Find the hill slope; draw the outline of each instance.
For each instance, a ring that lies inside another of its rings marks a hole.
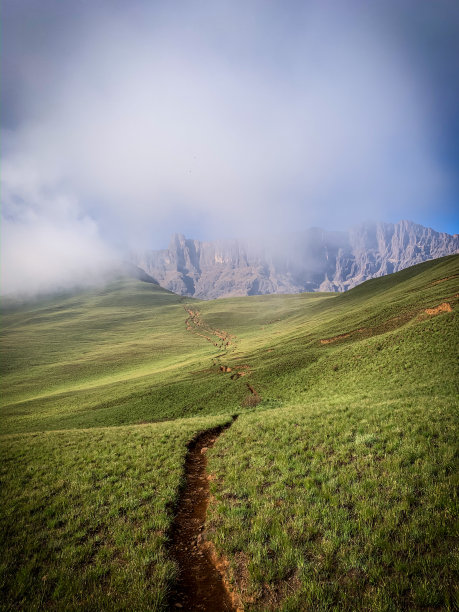
[[[459,256],[450,256],[367,282],[346,293],[259,296],[204,302],[181,298],[147,282],[119,281],[106,288],[7,310],[2,317],[2,422],[0,475],[2,486],[0,587],[5,609],[52,607],[71,609],[167,609],[167,593],[177,573],[168,551],[169,527],[182,476],[187,443],[197,432],[228,422],[235,412],[240,417],[208,453],[214,499],[209,509],[206,535],[226,558],[227,578],[247,610],[341,609],[345,610],[452,609],[454,605],[454,476],[457,466],[457,373]]]

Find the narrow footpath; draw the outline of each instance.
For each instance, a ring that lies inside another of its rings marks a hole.
[[[186,482],[179,499],[175,518],[171,530],[171,553],[179,567],[179,578],[169,601],[171,610],[182,609],[187,611],[222,612],[235,612],[236,608],[226,587],[222,576],[217,568],[216,561],[204,539],[206,513],[209,501],[209,482],[206,468],[207,464],[206,451],[212,447],[219,435],[231,425],[237,417],[235,415],[232,422],[220,427],[203,432],[190,443],[185,463]]]

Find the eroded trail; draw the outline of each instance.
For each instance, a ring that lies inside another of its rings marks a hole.
[[[209,482],[206,468],[207,464],[206,453],[207,449],[213,446],[218,436],[226,429],[231,426],[232,422],[227,425],[203,432],[190,444],[185,465],[186,483],[179,499],[176,515],[171,530],[171,553],[179,567],[179,576],[175,589],[170,596],[170,610],[181,609],[192,611],[221,612],[236,610],[221,574],[218,570],[211,546],[204,539],[204,532],[206,513],[209,501]]]
[[[234,349],[234,345],[236,340],[235,336],[224,330],[217,329],[204,322],[201,317],[201,313],[197,310],[194,310],[184,304],[184,309],[189,316],[187,317],[185,322],[187,331],[191,332],[198,336],[205,338],[209,342],[213,344],[218,349],[223,352],[221,356],[225,355],[231,348]]]
[[[185,321],[186,329],[190,332],[205,339],[212,344],[218,349],[219,353],[212,358],[213,366],[218,367],[219,371],[223,373],[231,373],[230,379],[235,380],[251,373],[251,367],[247,364],[240,364],[234,363],[231,367],[223,363],[223,359],[228,358],[231,353],[235,354],[238,342],[237,336],[226,331],[214,328],[202,319],[201,314],[198,310],[194,310],[184,304],[184,308],[188,316]],[[259,397],[254,390],[250,392],[254,393]]]

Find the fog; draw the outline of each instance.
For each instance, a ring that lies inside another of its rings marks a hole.
[[[455,63],[446,50],[429,69],[425,62],[428,38],[453,37],[451,22],[459,24],[458,13],[452,3],[406,3],[412,10],[400,10],[395,2],[310,2],[300,3],[248,2],[127,3],[4,2],[5,58],[2,128],[2,292],[40,292],[101,277],[126,248],[162,248],[174,231],[202,239],[276,234],[314,226],[340,230],[368,219],[395,221],[406,218],[425,224],[452,220],[451,203],[456,187],[451,159],[445,159],[440,123],[449,124],[445,108],[432,94],[439,62]],[[423,17],[414,16],[415,6]]]

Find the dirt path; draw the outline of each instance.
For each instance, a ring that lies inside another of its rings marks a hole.
[[[203,321],[201,317],[201,313],[197,310],[193,310],[188,306],[184,304],[184,308],[188,316],[185,322],[187,331],[194,333],[196,335],[204,338],[224,353],[218,357],[224,356],[229,350],[230,345],[234,350],[235,336],[224,330],[220,330],[212,327]]]
[[[222,361],[230,356],[230,351],[234,353],[237,346],[238,340],[236,336],[224,330],[214,328],[202,319],[200,311],[192,308],[185,304],[184,309],[188,316],[185,321],[186,330],[196,335],[204,338],[218,349],[219,353],[212,358],[212,365],[218,368],[218,371],[225,374],[231,373],[230,379],[235,380],[251,374],[251,366],[248,364],[239,365],[234,362],[230,367]],[[251,384],[247,384],[250,394],[244,401],[243,406],[248,407],[252,407],[257,405],[261,401],[261,397]]]
[[[211,547],[204,541],[204,530],[206,514],[209,501],[209,482],[206,468],[207,464],[206,453],[207,449],[212,447],[219,435],[233,423],[231,422],[226,425],[201,433],[189,446],[185,464],[186,482],[179,499],[176,515],[171,530],[171,553],[179,567],[179,578],[169,600],[170,610],[181,609],[189,611],[224,612],[235,612],[235,607],[221,575],[217,568]]]

